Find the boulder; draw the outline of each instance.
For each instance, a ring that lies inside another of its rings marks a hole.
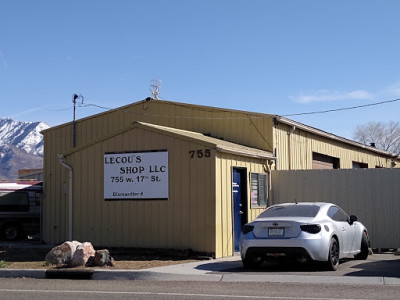
[[[114,264],[114,260],[110,255],[108,250],[106,249],[102,249],[104,250],[99,250],[95,251],[94,264],[96,266],[104,267],[105,266],[113,266]]]
[[[83,242],[85,243],[78,244],[76,249],[72,257],[70,266],[75,267],[82,266],[86,266],[87,262],[88,262],[89,258],[95,255],[95,251],[91,243],[89,242]]]
[[[49,264],[53,265],[60,266],[70,265],[71,261],[76,249],[79,242],[75,241],[67,241],[60,245],[55,247],[48,252],[45,258],[46,263]]]
[[[55,247],[48,252],[45,258],[47,264],[55,265],[58,267],[70,267],[85,266],[88,261],[90,257],[95,255],[95,250],[90,242],[81,243],[77,241],[67,241],[60,245]]]

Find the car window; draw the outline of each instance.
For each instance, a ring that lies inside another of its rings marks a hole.
[[[24,212],[29,211],[29,196],[27,192],[19,191],[16,191],[12,192],[0,192],[0,212]]]
[[[349,217],[347,215],[343,210],[336,206],[333,206],[329,208],[328,213],[328,217],[329,217],[334,220],[340,222],[347,222],[349,221]]]
[[[259,215],[260,218],[269,217],[315,217],[319,211],[320,207],[315,205],[310,205],[295,204],[291,205],[286,205],[282,206],[278,205],[272,206],[268,208]]]

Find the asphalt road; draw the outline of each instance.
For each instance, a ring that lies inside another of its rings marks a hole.
[[[259,299],[316,299],[320,300],[347,299],[399,299],[400,291],[400,286],[348,285],[324,284],[302,284],[247,282],[202,282],[148,281],[144,280],[132,281],[117,281],[109,280],[105,281],[81,280],[48,280],[21,278],[17,279],[8,279],[2,278],[0,282],[0,294],[2,300],[15,299],[38,299],[42,300],[49,299],[67,300],[74,299],[165,299]]]

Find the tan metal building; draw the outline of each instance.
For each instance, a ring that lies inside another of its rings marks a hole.
[[[58,243],[73,239],[92,242],[96,246],[117,247],[138,247],[188,249],[212,254],[216,257],[231,256],[238,247],[238,236],[242,224],[253,219],[268,203],[271,169],[307,169],[318,168],[391,167],[400,165],[398,156],[353,142],[278,116],[149,99],[46,130],[44,134],[44,186],[45,194],[43,224],[43,239],[49,243]]]

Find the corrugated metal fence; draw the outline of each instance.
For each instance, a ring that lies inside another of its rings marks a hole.
[[[340,206],[349,214],[354,214],[368,229],[370,236],[372,248],[400,248],[400,169],[350,169],[348,170],[299,170],[291,171],[281,170],[272,172],[272,187],[271,204],[299,201],[297,202],[331,202]]]

